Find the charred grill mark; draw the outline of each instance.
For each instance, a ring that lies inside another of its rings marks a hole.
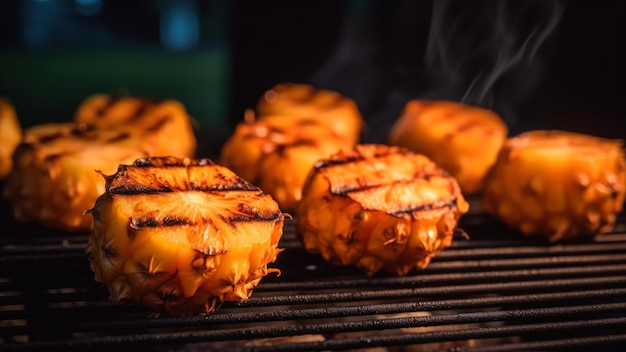
[[[60,132],[56,132],[56,133],[50,135],[44,136],[42,136],[39,140],[40,143],[47,143],[55,140],[62,137],[64,135]]]
[[[78,136],[82,136],[87,133],[95,130],[97,126],[90,124],[79,124],[79,125],[75,127],[70,131],[71,135]]]
[[[132,122],[132,120],[136,120],[146,113],[147,109],[155,105],[155,102],[151,100],[147,99],[143,99],[130,119]]]
[[[116,104],[122,97],[122,95],[116,94],[117,95],[112,95],[107,97],[107,101],[101,108],[96,111],[96,116],[100,118],[102,118],[108,110]]]
[[[150,126],[146,129],[146,131],[151,132],[155,132],[159,130],[169,122],[172,118],[172,116],[170,115],[166,115],[158,120],[156,123]]]
[[[365,156],[358,153],[351,154],[338,157],[334,158],[326,159],[318,161],[315,165],[315,169],[320,170],[329,167],[339,165],[343,165],[356,162],[362,161],[368,159],[375,158],[373,159],[383,158],[394,154],[405,155],[410,155],[414,153],[404,149],[389,148],[381,151],[376,151],[373,155],[369,156]]]
[[[388,214],[396,216],[415,212],[436,210],[444,208],[451,208],[455,207],[458,197],[454,196],[448,200],[444,200],[433,203],[423,204],[413,206],[406,208],[400,209],[396,209],[388,211]]]
[[[153,217],[144,217],[142,218],[131,218],[130,221],[132,227],[136,228],[151,227],[155,227],[159,226],[159,223],[157,219]]]
[[[105,143],[113,143],[122,141],[131,137],[130,133],[126,132],[125,132],[120,133],[120,134],[105,141]]]
[[[214,185],[189,183],[186,188],[172,188],[166,185],[164,185],[158,188],[145,185],[127,185],[113,186],[109,188],[109,193],[119,195],[131,195],[148,194],[169,193],[177,191],[188,191],[211,192],[236,191],[258,191],[259,189],[255,186],[245,183],[241,184],[241,183],[221,185]]]
[[[354,192],[359,192],[377,188],[387,186],[387,183],[379,184],[374,184],[358,186],[351,186],[336,190],[335,189],[332,193],[336,195],[344,196]],[[418,179],[422,179],[428,181],[433,177],[448,177],[447,173],[442,170],[438,170],[441,172],[433,173],[428,173],[421,171],[415,174],[412,179],[408,180],[396,180],[391,182],[391,184],[402,184],[411,183]]]
[[[268,212],[262,213],[252,208],[244,203],[240,203],[237,207],[237,213],[223,219],[227,224],[234,226],[236,222],[251,221],[274,221],[278,220],[282,217],[282,213],[280,211],[274,212]]]
[[[52,154],[45,157],[44,160],[46,162],[53,162],[64,156],[66,154],[59,153],[55,153],[57,154]]]
[[[171,226],[188,225],[192,224],[192,222],[189,218],[171,216],[167,216],[163,218],[162,223],[163,226]]]
[[[139,218],[131,218],[130,221],[131,227],[136,229],[150,227],[171,226],[192,225],[194,224],[191,219],[180,216],[167,216],[163,217],[160,221],[157,217],[151,216],[146,216]]]

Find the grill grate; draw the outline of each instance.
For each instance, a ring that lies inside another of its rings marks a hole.
[[[267,276],[247,302],[225,304],[214,314],[182,318],[172,317],[149,318],[141,308],[108,302],[106,289],[95,283],[84,254],[87,238],[81,235],[51,234],[17,236],[23,232],[42,232],[35,228],[13,224],[8,236],[4,230],[0,250],[0,336],[3,350],[129,349],[175,351],[237,350],[242,349],[265,351],[302,350],[345,350],[369,348],[373,351],[418,351],[429,350],[480,351],[519,350],[572,350],[600,346],[605,350],[623,350],[626,345],[626,233],[624,225],[618,225],[614,233],[554,245],[538,240],[523,238],[481,214],[469,214],[461,220],[461,226],[472,236],[471,241],[457,235],[452,247],[440,253],[425,270],[398,277],[380,274],[368,279],[354,268],[337,268],[304,251],[296,235],[292,221],[287,223],[281,245],[285,250],[274,265],[282,270],[282,276]]]

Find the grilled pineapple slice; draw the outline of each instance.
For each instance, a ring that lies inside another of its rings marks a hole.
[[[106,193],[101,196],[90,211],[96,221],[86,251],[96,280],[107,286],[113,300],[136,303],[158,313],[163,312],[173,315],[189,315],[203,312],[210,313],[223,302],[245,300],[251,295],[252,290],[266,274],[280,270],[267,268],[267,264],[274,261],[280,251],[277,247],[282,234],[284,217],[273,199],[225,167],[216,165],[207,159],[194,160],[168,157],[138,159],[133,165],[121,165],[114,175],[106,177]]]
[[[13,107],[9,101],[0,97],[0,180],[4,179],[9,173],[13,165],[12,156],[14,151],[21,141],[22,137],[22,132],[20,124],[15,111]]]
[[[593,136],[562,131],[539,130],[527,132],[506,141],[488,178],[483,199],[484,210],[500,218],[503,222],[527,235],[543,235],[553,242],[596,233],[604,233],[613,229],[617,214],[622,210],[625,192],[626,170],[621,141],[604,139]]]
[[[294,121],[288,117],[279,115],[265,117],[261,120],[240,123],[233,134],[225,143],[221,152],[221,164],[232,169],[243,178],[258,186],[273,197],[278,203],[282,210],[289,212],[295,210],[296,205],[301,198],[303,185],[309,171],[317,160],[327,157],[341,149],[354,147],[352,141],[345,138],[339,138],[322,124],[312,121]]]
[[[495,162],[499,151],[507,136],[508,130],[503,120],[496,114],[489,110],[448,101],[433,101],[413,100],[407,103],[401,115],[392,128],[389,137],[389,144],[402,146],[427,156],[455,177],[465,194],[472,194],[480,191],[484,183],[484,179],[490,168]]]
[[[104,192],[104,181],[94,170],[110,173],[114,172],[120,163],[130,162],[154,153],[141,139],[134,130],[115,128],[98,128],[94,125],[79,125],[72,123],[38,125],[26,129],[23,143],[19,145],[14,154],[15,164],[8,178],[4,192],[5,197],[12,202],[14,218],[22,222],[39,222],[46,226],[63,230],[74,231],[88,230],[92,224],[91,216],[83,216],[84,211],[92,207],[98,196]]]
[[[325,125],[339,137],[350,139],[354,145],[359,142],[360,132],[364,125],[362,117],[356,104],[353,100],[343,96],[339,93],[331,90],[317,89],[307,84],[283,83],[275,86],[264,93],[257,105],[258,118],[262,120],[265,116],[284,115],[298,121],[314,120]]]
[[[305,248],[311,253],[320,253],[325,260],[337,266],[354,265],[370,276],[381,270],[398,275],[404,275],[414,267],[425,268],[437,251],[451,246],[454,229],[460,216],[468,211],[469,206],[460,191],[457,181],[425,156],[411,152],[404,148],[370,144],[356,146],[353,150],[339,152],[315,164],[304,186],[302,199],[297,208],[296,217],[297,231],[302,237]]]
[[[178,157],[194,157],[197,144],[193,128],[193,120],[188,114],[184,105],[176,100],[155,101],[150,99],[138,97],[97,94],[86,98],[77,109],[74,120],[78,123],[112,126],[128,125],[139,130],[145,131],[144,137],[148,143],[153,144],[155,148],[167,151],[164,155],[170,155]]]

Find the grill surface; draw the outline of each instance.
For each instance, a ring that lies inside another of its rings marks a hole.
[[[140,307],[119,305],[109,301],[106,289],[95,283],[84,254],[87,236],[51,232],[31,225],[11,223],[7,205],[3,204],[3,232],[0,250],[0,332],[4,350],[49,350],[88,349],[191,351],[252,349],[261,351],[304,350],[344,350],[368,348],[377,351],[434,350],[475,351],[524,350],[585,350],[592,346],[601,346],[603,350],[623,350],[626,345],[626,227],[622,218],[614,233],[562,244],[549,244],[541,240],[526,239],[482,214],[474,212],[461,219],[460,225],[472,238],[456,237],[452,247],[440,253],[425,270],[412,272],[403,278],[382,274],[369,278],[352,268],[337,268],[304,251],[295,233],[293,222],[287,223],[281,245],[285,250],[273,266],[282,269],[282,275],[265,277],[248,302],[238,304],[225,304],[214,314],[187,318],[168,317],[150,318]]]

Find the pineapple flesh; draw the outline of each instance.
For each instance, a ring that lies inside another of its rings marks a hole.
[[[21,141],[22,137],[22,130],[15,110],[10,102],[6,99],[0,97],[0,180],[5,179],[11,170],[13,163],[12,156],[15,150]]]
[[[143,138],[156,149],[164,150],[164,155],[170,155],[178,157],[194,157],[197,145],[193,127],[194,120],[188,113],[184,105],[180,102],[172,99],[157,101],[140,97],[96,94],[86,98],[79,106],[74,117],[75,122],[85,124],[96,124],[102,126],[120,126],[127,125],[145,132]]]
[[[304,186],[302,199],[296,210],[296,226],[307,251],[321,254],[326,261],[337,266],[355,266],[370,276],[381,270],[399,276],[404,275],[414,268],[425,268],[436,253],[450,246],[458,219],[469,209],[456,180],[426,157],[403,148],[372,144],[364,144],[317,162],[308,177]]]
[[[155,157],[136,160],[133,165],[121,165],[114,175],[106,176],[106,193],[100,196],[91,210],[95,223],[86,252],[97,281],[106,285],[113,300],[141,305],[153,312],[181,316],[212,312],[224,302],[246,300],[263,277],[279,270],[268,268],[267,264],[275,261],[280,250],[277,246],[282,235],[284,216],[277,204],[271,197],[241,178],[229,169],[215,164],[207,159],[192,160],[169,157]]]
[[[13,168],[7,179],[3,195],[12,203],[14,218],[22,222],[39,222],[45,226],[66,231],[90,231],[94,220],[83,212],[92,207],[98,196],[104,193],[104,181],[95,171],[100,171],[107,174],[114,173],[119,164],[130,163],[139,158],[150,156],[165,155],[180,157],[192,157],[195,152],[196,142],[189,117],[180,103],[173,101],[156,103],[136,98],[113,99],[96,96],[87,99],[78,110],[76,123],[52,123],[33,126],[25,130],[23,141],[15,151]],[[138,114],[136,109],[129,109],[126,100],[144,102],[145,107]],[[96,101],[107,103],[95,110],[102,112],[88,115],[84,110],[94,105]],[[116,108],[120,103],[126,110]],[[95,119],[102,114],[102,119]]]
[[[399,118],[393,126],[389,136],[389,144],[405,147],[427,156],[457,179],[463,192],[467,194],[477,193],[482,189],[485,178],[489,170],[496,160],[499,151],[507,136],[508,130],[506,125],[500,117],[490,110],[449,101],[435,101],[413,100],[407,103]]]
[[[91,208],[98,196],[104,192],[104,181],[94,170],[110,173],[114,172],[120,163],[129,162],[150,155],[150,150],[145,148],[133,130],[97,128],[93,125],[79,125],[72,123],[48,124],[34,126],[26,130],[23,143],[15,150],[13,170],[8,177],[3,195],[12,202],[14,218],[21,222],[39,222],[45,226],[67,231],[88,231],[92,224],[91,217],[83,215],[85,210]]]
[[[331,90],[317,89],[310,85],[293,83],[283,83],[275,86],[265,92],[258,102],[256,110],[260,120],[266,116],[285,115],[294,120],[299,121],[313,120],[325,125],[337,136],[351,140],[354,145],[359,142],[360,134],[364,124],[361,114],[355,102],[351,99],[343,96],[339,93]]]
[[[617,214],[622,211],[625,191],[626,171],[622,141],[604,139],[593,136],[557,130],[538,130],[524,133],[506,141],[487,180],[483,198],[484,209],[527,236],[543,236],[554,242],[577,237],[609,232],[613,229]]]
[[[327,157],[342,149],[349,149],[353,147],[353,142],[349,139],[338,137],[324,125],[314,121],[294,121],[287,116],[275,115],[253,121],[249,118],[238,125],[234,133],[223,146],[221,152],[221,164],[232,169],[243,178],[258,186],[273,197],[278,203],[283,211],[293,212],[302,195],[302,187],[309,171],[317,160]]]

